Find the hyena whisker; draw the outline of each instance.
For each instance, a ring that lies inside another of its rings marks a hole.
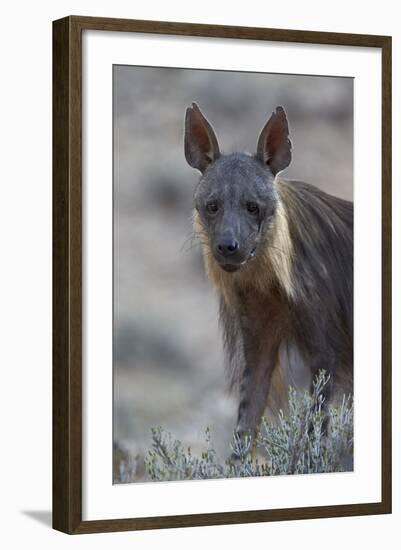
[[[269,240],[265,239],[267,240],[263,240],[259,241],[259,245],[263,245],[264,250],[269,249],[276,250],[285,255],[287,253],[284,250],[276,246],[269,244]]]
[[[183,250],[184,253],[187,253],[195,249],[199,248],[203,249],[208,246],[207,244],[203,244],[200,242],[195,242],[197,243],[193,243],[191,246],[187,247],[184,249]]]
[[[203,245],[208,246],[208,244],[207,240],[204,236],[203,234],[199,234],[193,233],[187,237],[184,241],[182,245],[180,250],[186,252],[187,252],[196,246]],[[187,248],[188,246],[189,244],[189,248]]]

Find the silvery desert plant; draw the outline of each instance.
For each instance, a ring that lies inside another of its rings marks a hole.
[[[245,477],[349,471],[353,469],[353,404],[351,396],[344,397],[339,407],[324,407],[324,390],[329,381],[329,377],[322,370],[314,381],[312,393],[299,394],[294,388],[290,387],[288,413],[280,412],[278,419],[274,424],[263,417],[259,430],[253,441],[249,435],[240,436],[234,433],[231,445],[231,454],[229,458],[221,459],[214,449],[209,428],[206,429],[204,449],[200,456],[195,456],[189,447],[185,449],[182,443],[160,427],[152,429],[152,447],[145,462],[149,480],[158,481]]]

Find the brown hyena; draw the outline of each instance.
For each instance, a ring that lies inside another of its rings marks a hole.
[[[256,154],[239,153],[221,154],[214,130],[194,103],[186,112],[185,127],[185,157],[190,166],[201,171],[201,176],[194,194],[194,228],[201,241],[207,274],[220,295],[220,313],[230,386],[239,390],[237,432],[253,434],[268,402],[274,403],[278,397],[278,380],[310,383],[320,368],[330,372],[330,382],[326,387],[326,403],[340,392],[352,392],[353,353],[353,203],[330,195],[307,183],[282,179],[277,175],[291,163],[291,147],[287,117],[282,107],[277,107],[259,135]]]

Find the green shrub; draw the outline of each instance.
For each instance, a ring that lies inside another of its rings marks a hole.
[[[281,411],[277,422],[272,423],[263,418],[258,433],[253,442],[247,434],[241,438],[234,433],[231,445],[231,457],[225,460],[220,459],[213,447],[210,430],[206,429],[204,450],[200,456],[193,455],[190,448],[185,449],[181,442],[160,427],[152,429],[152,448],[149,452],[146,461],[147,476],[154,481],[224,478],[348,471],[353,470],[353,405],[351,397],[344,397],[340,407],[323,407],[324,400],[323,391],[329,379],[322,370],[315,380],[312,395],[307,392],[300,395],[292,388],[289,389],[289,407],[286,415]]]

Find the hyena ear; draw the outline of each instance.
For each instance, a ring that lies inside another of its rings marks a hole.
[[[192,103],[192,106],[186,110],[185,123],[185,156],[188,163],[192,167],[199,170],[203,173],[209,164],[218,158],[220,153],[216,136],[212,127],[203,115],[196,103]]]
[[[274,175],[287,167],[291,161],[291,142],[289,138],[289,131],[287,118],[284,109],[278,106],[262,130],[258,140],[256,157],[264,164],[268,166]]]

